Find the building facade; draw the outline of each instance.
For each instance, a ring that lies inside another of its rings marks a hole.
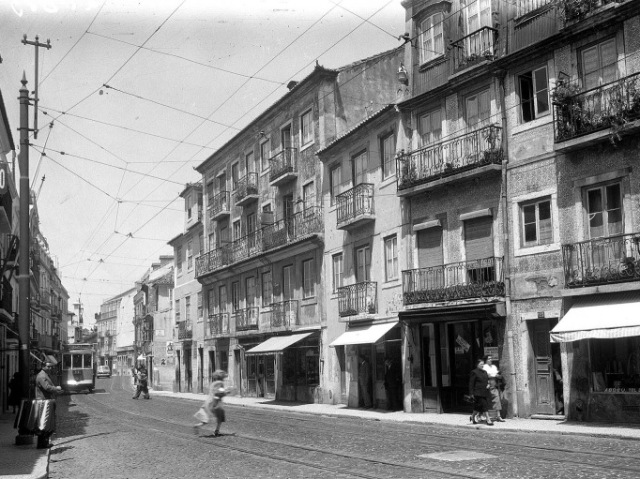
[[[123,357],[121,348],[125,346],[125,350],[132,345],[133,339],[132,330],[132,320],[134,316],[134,301],[135,287],[117,295],[102,303],[100,307],[100,312],[95,319],[95,326],[97,334],[97,359],[98,365],[105,365],[109,366],[113,374],[125,374],[131,367],[131,358]]]

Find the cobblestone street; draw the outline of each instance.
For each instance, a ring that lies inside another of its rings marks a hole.
[[[192,416],[200,403],[191,400],[155,395],[148,401],[132,401],[129,390],[122,390],[113,380],[100,381],[94,395],[78,394],[59,398],[58,432],[50,461],[50,478],[87,478],[232,477],[360,477],[367,478],[412,477],[447,478],[456,477],[479,478],[632,478],[640,474],[637,458],[640,451],[640,442],[614,439],[512,432],[453,428],[443,426],[404,424],[263,410],[229,406],[221,437],[213,437],[213,427],[204,427],[199,436],[194,434]]]

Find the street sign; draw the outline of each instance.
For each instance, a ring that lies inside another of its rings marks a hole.
[[[4,163],[0,163],[0,194],[5,194],[7,191],[7,185],[8,167],[7,163],[2,162]]]

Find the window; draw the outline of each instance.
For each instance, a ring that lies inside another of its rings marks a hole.
[[[489,91],[488,89],[476,94],[471,95],[466,98],[466,122],[468,127],[483,126],[489,123],[490,111]]]
[[[238,240],[241,236],[241,225],[240,220],[236,220],[233,224],[233,238],[234,240]]]
[[[180,246],[176,248],[176,260],[177,266],[176,264],[177,269],[177,273],[180,274],[182,273],[182,247]]]
[[[175,301],[175,317],[176,323],[181,321],[181,314],[180,305],[180,301],[181,300],[177,299]]]
[[[203,317],[203,303],[202,292],[198,292],[197,295],[197,315],[198,321],[201,321]]]
[[[232,311],[235,312],[239,310],[240,308],[240,287],[239,282],[233,282],[231,286],[232,286],[232,300],[231,298],[232,304]]]
[[[262,293],[262,307],[269,307],[273,301],[273,294],[272,275],[271,271],[262,273],[261,279]]]
[[[466,257],[467,261],[483,259],[493,257],[494,253],[493,246],[492,228],[493,218],[490,216],[485,216],[464,221],[464,234]]]
[[[389,281],[398,279],[398,264],[397,243],[397,239],[396,235],[392,235],[394,236],[389,237],[384,240],[385,259],[385,275],[386,281]]]
[[[287,301],[293,299],[294,294],[293,287],[293,269],[291,265],[283,266],[282,274],[283,273],[282,291],[283,301]]]
[[[226,312],[227,308],[227,290],[226,285],[221,285],[220,287],[219,285],[218,304],[218,312],[222,313]]]
[[[310,259],[303,262],[303,298],[309,298],[315,296],[315,290],[314,269],[313,267],[314,263],[314,259]]]
[[[356,282],[358,283],[365,282],[370,280],[371,253],[369,245],[360,247],[355,250],[356,270]]]
[[[470,34],[482,28],[482,27],[491,26],[491,0],[476,0],[469,4],[466,10],[467,22],[468,29],[466,33]],[[470,51],[476,51],[474,48]]]
[[[518,11],[517,15],[520,16],[524,15],[545,5],[551,2],[551,0],[518,0]]]
[[[582,50],[581,55],[581,64],[582,84],[583,90],[588,90],[596,87],[616,80],[618,75],[617,62],[617,52],[615,39],[610,39]]]
[[[444,54],[443,27],[443,13],[437,13],[426,18],[420,25],[420,39],[419,43],[420,49],[420,55],[421,63],[425,63],[438,57]]]
[[[335,204],[335,200],[336,196],[340,193],[340,189],[342,181],[341,172],[341,165],[336,165],[331,168],[330,173],[330,185],[331,205]]]
[[[212,288],[208,290],[207,295],[207,309],[208,315],[210,315],[214,314],[215,306],[215,298],[214,289]]]
[[[396,166],[395,161],[395,134],[392,132],[380,138],[380,147],[382,171],[382,177],[385,179],[391,176],[395,175]]]
[[[270,150],[270,141],[266,140],[260,144],[260,154],[261,170],[263,171],[269,168]]]
[[[438,109],[427,113],[420,116],[419,121],[419,129],[422,142],[423,145],[428,145],[439,141],[442,136],[442,117],[441,110]]]
[[[185,321],[189,322],[191,319],[191,298],[190,296],[186,296],[185,301]]]
[[[256,306],[256,277],[252,276],[245,279],[245,289],[246,297],[245,295],[246,307],[248,308]]]
[[[238,163],[234,163],[231,167],[232,185],[232,189],[236,189],[238,185],[237,184],[239,179],[239,165]]]
[[[246,226],[247,224],[248,246],[250,249],[255,248],[257,239],[256,236],[256,213],[251,213],[247,215],[247,221]]]
[[[333,293],[337,292],[338,288],[342,287],[343,285],[344,266],[343,259],[343,253],[334,255],[332,258],[333,275]]]
[[[248,173],[256,172],[256,166],[255,162],[254,153],[253,151],[249,152],[245,155],[245,162],[247,174]]]
[[[315,200],[316,194],[315,189],[315,185],[313,181],[311,181],[303,186],[303,205],[304,211],[311,207],[315,206]]]
[[[531,203],[521,205],[521,217],[522,231],[521,235],[523,247],[542,245],[553,243],[553,232],[551,214],[551,202],[549,198]]]
[[[199,243],[199,254],[203,254],[204,252],[204,234],[200,234],[198,239]]]
[[[585,194],[587,219],[589,238],[608,237],[623,233],[623,215],[621,183],[615,183],[586,189]]]
[[[307,145],[313,141],[313,128],[312,109],[302,114],[301,119],[301,145]]]
[[[521,118],[522,122],[529,122],[541,116],[549,113],[548,79],[546,67],[541,67],[518,76],[518,84],[520,96],[521,114]]]
[[[187,266],[188,270],[191,270],[193,266],[193,251],[192,242],[190,239],[187,244]]]
[[[192,215],[192,210],[193,200],[191,196],[191,194],[188,194],[185,200],[186,205],[187,215],[188,219],[191,219]]]
[[[366,150],[365,150],[352,157],[352,178],[354,187],[360,184],[367,182],[367,154]]]

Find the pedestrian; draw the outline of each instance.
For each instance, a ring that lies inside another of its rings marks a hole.
[[[487,416],[498,422],[505,422],[501,416],[502,402],[501,392],[499,388],[501,376],[497,367],[493,363],[491,355],[485,355],[483,359],[484,363],[483,370],[487,372],[490,396],[489,400]]]
[[[22,397],[22,377],[20,372],[15,372],[11,380],[9,381],[8,386],[10,391],[8,397],[8,405],[13,407],[13,414],[20,405]]]
[[[51,399],[51,419],[52,427],[46,431],[41,431],[38,433],[37,446],[38,449],[42,449],[51,447],[50,437],[55,431],[56,422],[55,417],[55,411],[56,407],[55,398],[58,393],[62,391],[61,387],[54,384],[49,374],[53,365],[51,362],[45,362],[36,377],[35,382],[35,398],[38,400]]]
[[[493,423],[487,414],[489,393],[488,377],[487,372],[483,369],[484,365],[483,359],[478,359],[476,362],[476,368],[471,371],[469,383],[469,395],[474,399],[474,409],[470,418],[473,424],[477,424],[480,420],[486,419],[486,424],[491,426]]]
[[[398,371],[393,361],[389,358],[385,360],[385,366],[384,385],[387,397],[387,406],[388,410],[398,410],[402,409],[401,390],[402,382]]]
[[[150,399],[148,388],[148,376],[146,368],[142,363],[137,369],[136,373],[137,383],[136,392],[132,399],[138,399],[142,392],[144,399]]]
[[[372,402],[369,385],[370,385],[371,375],[369,362],[364,354],[360,354],[360,361],[358,367],[358,384],[359,394],[363,407],[368,409],[372,407]]]
[[[209,389],[209,394],[201,408],[205,410],[207,415],[215,416],[216,422],[216,427],[214,431],[214,436],[219,436],[222,423],[226,421],[226,416],[223,404],[222,398],[228,394],[229,390],[224,385],[224,380],[227,376],[227,372],[220,370],[216,370],[212,375],[212,382]],[[200,427],[208,424],[208,417],[201,416],[199,410],[196,416],[201,421],[194,426],[194,433],[199,434]]]

